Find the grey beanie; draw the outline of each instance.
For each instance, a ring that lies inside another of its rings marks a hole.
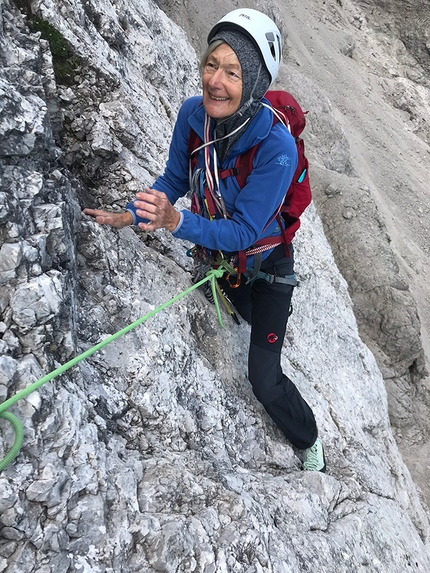
[[[238,115],[242,116],[253,102],[259,102],[271,85],[271,78],[269,73],[265,66],[259,51],[255,46],[252,40],[238,30],[229,29],[225,30],[221,29],[211,40],[211,43],[217,40],[221,40],[225,42],[232,48],[239,60],[242,70],[242,96],[238,111]]]

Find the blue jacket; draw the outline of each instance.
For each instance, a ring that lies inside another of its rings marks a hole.
[[[187,210],[181,211],[181,221],[173,233],[176,238],[184,239],[212,250],[220,250],[231,253],[248,248],[260,239],[281,234],[277,221],[273,218],[282,202],[293,177],[297,163],[297,153],[295,141],[285,126],[279,122],[273,126],[273,114],[269,109],[262,107],[248,125],[240,139],[236,143],[219,169],[233,168],[236,157],[255,145],[260,143],[254,159],[254,167],[246,185],[241,190],[234,176],[227,177],[220,185],[227,212],[231,215],[231,219],[215,219],[211,221]],[[188,142],[190,126],[203,141],[203,135],[205,111],[202,105],[202,96],[196,96],[185,101],[179,112],[174,130],[164,173],[154,183],[151,187],[165,193],[172,204],[189,191],[189,171]],[[131,203],[126,208],[132,213],[135,225],[144,219],[137,217],[135,204]],[[198,154],[199,167],[204,168],[204,157],[202,149]],[[265,252],[263,258],[270,253]]]

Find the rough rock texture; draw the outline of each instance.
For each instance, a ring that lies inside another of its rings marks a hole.
[[[0,571],[5,573],[130,572],[322,572],[424,572],[430,570],[429,515],[401,458],[389,425],[385,387],[373,355],[360,340],[346,283],[338,271],[314,206],[308,210],[296,242],[299,281],[282,364],[314,408],[325,445],[329,470],[327,475],[300,472],[300,454],[291,448],[255,400],[245,375],[249,329],[245,324],[218,326],[214,310],[197,291],[14,406],[25,427],[24,447],[18,459],[0,475]],[[151,2],[41,2],[27,20],[33,31],[37,25],[68,54],[73,70],[57,55],[52,63],[48,43],[37,33],[30,34],[15,6],[6,0],[1,15],[1,72],[0,303],[0,388],[2,400],[191,285],[186,245],[173,240],[168,232],[143,237],[129,228],[119,232],[99,227],[81,215],[79,207],[91,200],[119,208],[138,188],[162,168],[174,117],[181,100],[198,88],[194,55],[182,32]],[[13,438],[9,426],[0,421],[0,450],[6,450]],[[343,162],[343,144],[331,160]]]

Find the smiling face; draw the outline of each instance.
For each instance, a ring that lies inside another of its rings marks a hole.
[[[242,73],[240,63],[235,53],[228,44],[224,43],[219,46],[209,55],[203,68],[202,78],[203,92],[203,103],[206,113],[211,117],[217,119],[222,119],[230,116],[238,110],[242,95]]]

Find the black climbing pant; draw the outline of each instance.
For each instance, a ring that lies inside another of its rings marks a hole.
[[[256,397],[261,402],[272,419],[292,444],[300,449],[305,449],[313,445],[317,437],[317,428],[313,412],[292,381],[281,370],[281,352],[290,310],[290,305],[294,286],[278,283],[270,283],[260,277],[247,285],[243,279],[240,287],[232,289],[223,277],[219,282],[221,287],[244,319],[251,324],[251,337],[248,364],[248,376]],[[266,273],[279,276],[293,275],[294,259],[292,244],[290,247],[290,257],[285,256],[284,245],[278,245],[262,263],[261,270]]]

